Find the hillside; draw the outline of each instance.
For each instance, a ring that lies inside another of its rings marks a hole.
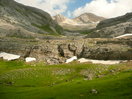
[[[63,32],[61,27],[54,21],[52,20],[51,16],[47,13],[39,9],[23,5],[18,3],[13,0],[0,0],[0,36],[15,37],[13,36],[29,38],[39,36],[39,34],[61,34]]]
[[[105,20],[100,22],[97,26],[95,30],[91,31],[94,33],[89,34],[88,37],[92,37],[105,38],[111,38],[120,36],[126,34],[132,34],[132,13],[126,13],[128,14],[119,17],[108,19]]]
[[[116,98],[114,97],[125,99],[131,99],[132,97],[132,68],[131,63],[127,63],[116,65],[105,65],[95,64],[97,65],[91,64],[79,64],[75,63],[59,65],[52,65],[50,66],[39,63],[40,64],[26,64],[21,61],[11,61],[13,62],[0,61],[0,95],[1,99],[54,99],[102,99],[106,99],[106,97],[110,97],[112,99]]]

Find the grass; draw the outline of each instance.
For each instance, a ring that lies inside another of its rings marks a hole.
[[[3,99],[31,99],[29,98],[36,99],[107,99],[105,98],[114,99],[131,99],[132,97],[132,67],[131,63],[127,63],[115,65],[111,65],[91,64],[80,64],[76,63],[66,64],[56,65],[46,66],[48,65],[38,63],[34,64],[28,64],[21,61],[0,61],[0,98]],[[91,92],[92,89],[96,89],[98,93],[96,94],[95,94]]]
[[[38,28],[47,32],[49,36],[50,35],[59,36],[61,33],[61,27],[57,26],[55,27],[56,31],[57,32],[53,31],[53,29],[49,26],[51,25],[40,25],[42,26],[35,24],[31,24],[34,26]]]

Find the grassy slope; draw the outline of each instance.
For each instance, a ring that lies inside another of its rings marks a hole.
[[[3,99],[28,99],[32,98],[33,99],[107,99],[105,98],[114,99],[131,99],[132,97],[132,68],[131,63],[129,63],[111,66],[107,65],[103,65],[83,64],[78,64],[74,63],[66,65],[67,64],[51,66],[47,66],[42,64],[36,64],[36,66],[30,66],[33,64],[25,64],[22,62],[10,62],[0,61],[0,98]],[[91,73],[93,80],[84,80],[84,78],[89,77],[89,73],[90,75]],[[90,91],[95,88],[98,92],[98,94],[92,94]],[[98,78],[96,77],[100,75],[105,77]]]

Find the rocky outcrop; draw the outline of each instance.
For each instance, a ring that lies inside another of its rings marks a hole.
[[[100,22],[97,26],[97,28],[101,28],[108,27],[119,24],[127,22],[132,22],[132,13],[128,13],[125,15],[114,18],[104,20]]]
[[[20,55],[24,58],[23,59],[27,57],[33,57],[37,59],[37,61],[41,61],[50,64],[56,64],[63,63],[68,59],[74,56],[76,56],[79,58],[84,58],[102,60],[131,60],[132,58],[132,40],[124,39],[118,40],[120,39],[82,39],[74,40],[70,39],[52,40],[37,40],[13,39],[12,42],[10,38],[6,39],[1,38],[0,41],[0,51],[2,52],[6,52],[14,54]]]

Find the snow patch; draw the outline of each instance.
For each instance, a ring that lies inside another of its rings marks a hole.
[[[69,63],[75,60],[77,60],[77,56],[75,56],[71,57],[71,58],[66,60],[66,63]]]
[[[26,58],[25,59],[26,62],[31,62],[36,61],[36,58],[28,57]]]
[[[4,52],[1,52],[0,54],[0,58],[4,58],[3,59],[8,61],[15,60],[20,58],[20,55],[17,55]]]
[[[130,36],[132,36],[132,34],[125,34],[120,36],[114,37],[116,38],[120,38]]]
[[[110,65],[114,64],[118,64],[122,61],[118,60],[117,61],[115,60],[106,60],[108,61],[102,60],[95,60],[82,58],[78,60],[80,63],[90,62],[94,64],[105,64]]]

